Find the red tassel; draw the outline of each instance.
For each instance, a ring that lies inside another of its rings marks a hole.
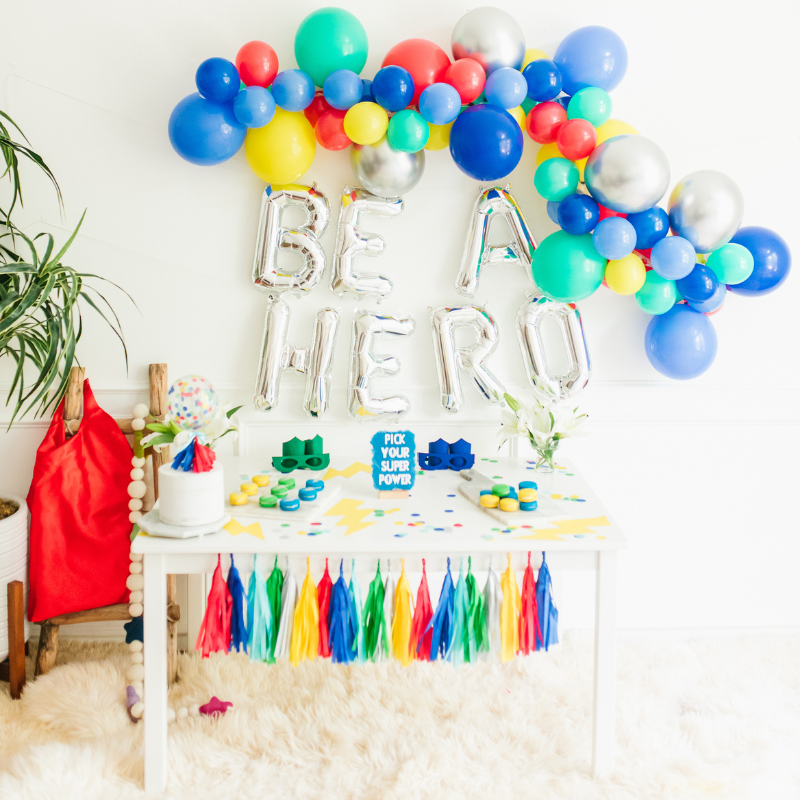
[[[328,622],[330,601],[332,590],[332,582],[328,568],[328,559],[326,558],[325,572],[317,587],[317,591],[319,610],[319,655],[323,657],[330,657],[331,654],[329,644],[329,627]]]
[[[423,573],[418,590],[416,605],[412,625],[412,649],[417,660],[430,661],[433,630],[427,628],[433,615],[433,611],[427,579],[425,559],[422,559]]]
[[[212,583],[207,600],[207,607],[194,650],[202,650],[202,657],[207,658],[210,652],[222,651],[227,653],[229,649],[231,640],[231,626],[232,598],[227,585],[222,575],[221,564],[221,557],[218,555],[218,563],[213,575]]]
[[[211,470],[216,459],[216,453],[210,448],[204,445],[195,444],[194,459],[192,468],[194,472],[206,472]]]
[[[531,563],[531,554],[529,551],[527,567],[524,574],[521,598],[522,609],[519,619],[519,632],[520,652],[527,655],[535,651],[537,636],[541,641],[541,632],[538,619],[538,610],[536,594],[536,584]]]

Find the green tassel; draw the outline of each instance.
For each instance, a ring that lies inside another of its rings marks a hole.
[[[266,589],[268,601],[272,616],[273,624],[270,631],[269,654],[269,661],[273,661],[274,657],[276,644],[279,631],[279,622],[281,618],[282,590],[283,590],[284,576],[278,566],[278,558],[276,554],[273,571],[266,582]]]
[[[374,662],[380,658],[379,643],[381,638],[384,616],[383,610],[384,600],[384,585],[380,571],[380,561],[378,561],[377,573],[369,587],[368,596],[363,609],[363,622],[366,657]],[[383,642],[384,655],[388,655],[388,646],[384,635]]]
[[[471,556],[469,560],[468,574],[466,578],[466,584],[468,600],[468,615],[471,620],[475,638],[475,650],[478,652],[485,652],[488,648],[488,644],[485,640],[485,614],[483,594],[479,591],[475,577],[471,570]]]

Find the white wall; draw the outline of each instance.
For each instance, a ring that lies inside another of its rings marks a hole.
[[[172,376],[191,371],[209,376],[227,400],[249,401],[266,304],[249,280],[261,187],[241,156],[222,166],[200,169],[181,160],[169,147],[165,126],[174,103],[193,90],[194,69],[208,55],[234,56],[240,44],[257,37],[272,43],[285,67],[292,67],[295,26],[316,4],[277,5],[260,2],[58,2],[14,3],[6,11],[1,59],[3,107],[15,118],[58,176],[68,205],[63,221],[42,178],[27,170],[26,207],[19,219],[28,230],[48,229],[63,239],[87,206],[89,214],[68,263],[118,282],[136,298],[138,313],[115,291],[108,292],[123,320],[132,365],[126,376],[118,344],[89,312],[80,354],[103,407],[121,415],[146,395],[147,363],[166,360]],[[581,305],[596,371],[580,402],[591,416],[591,436],[567,447],[631,540],[620,569],[620,625],[637,629],[733,628],[798,625],[797,570],[800,563],[796,493],[800,442],[799,283],[794,275],[780,291],[759,300],[730,295],[723,311],[713,318],[721,343],[716,363],[706,375],[689,383],[668,382],[649,367],[642,339],[648,319],[632,301],[602,289]],[[747,202],[744,223],[774,227],[799,254],[795,197],[799,174],[795,44],[798,10],[779,0],[751,4],[678,0],[666,6],[640,2],[575,0],[568,4],[504,2],[525,30],[529,45],[552,54],[563,35],[584,24],[604,24],[616,30],[629,46],[629,74],[613,94],[614,114],[660,143],[672,162],[672,183],[697,168],[719,168],[739,182]],[[402,388],[412,397],[411,429],[432,421],[490,447],[497,417],[472,397],[459,417],[446,419],[439,410],[427,309],[460,302],[452,287],[477,185],[460,173],[446,151],[428,154],[426,172],[398,220],[373,222],[389,245],[379,267],[395,280],[395,292],[384,308],[408,310],[418,322],[416,336],[386,342],[403,361]],[[373,75],[387,49],[402,38],[427,37],[447,48],[451,27],[468,6],[454,2],[389,4],[351,0],[344,4],[363,21],[372,46],[365,76]],[[371,430],[349,421],[345,414],[346,363],[353,302],[329,294],[325,280],[310,297],[294,302],[293,339],[304,342],[314,310],[331,303],[343,309],[331,414],[319,427],[335,452],[353,441],[364,458]],[[503,341],[493,367],[510,389],[521,390],[525,381],[513,329],[514,315],[530,285],[519,268],[487,270],[478,297],[498,319]],[[0,435],[0,488],[25,493],[44,422],[27,421]],[[286,377],[280,409],[267,416],[249,415],[248,443],[272,452],[289,432],[307,435],[314,427],[297,412],[300,378]],[[554,229],[533,186],[535,146],[526,136],[525,155],[509,182],[539,239]],[[304,181],[316,181],[337,208],[337,193],[352,179],[347,154],[320,151]],[[578,576],[566,579],[560,598],[566,625],[590,625],[590,587]],[[0,390],[8,381],[7,364],[0,366]],[[330,253],[334,229],[324,239]]]

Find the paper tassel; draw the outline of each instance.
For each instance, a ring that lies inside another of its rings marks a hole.
[[[332,584],[328,566],[328,559],[326,558],[325,572],[317,587],[317,593],[319,608],[319,654],[324,657],[330,657],[329,636],[328,622]]]
[[[501,611],[501,625],[502,661],[506,662],[512,660],[519,649],[519,618],[521,606],[521,600],[516,578],[511,566],[511,555],[508,553],[508,566],[501,579],[501,586],[503,599]]]
[[[464,557],[461,558],[459,576],[454,593],[454,613],[452,661],[457,668],[461,663],[475,662],[475,638],[471,619],[469,615],[469,605],[466,582],[464,571]]]
[[[519,642],[520,652],[527,655],[535,651],[542,638],[538,616],[536,583],[531,562],[531,554],[529,551],[527,567],[524,574],[521,601],[521,612],[519,620]]]
[[[430,596],[426,571],[426,561],[422,558],[423,571],[422,578],[418,589],[416,606],[413,619],[412,632],[412,650],[416,658],[423,661],[430,661],[431,653],[432,631],[427,628],[433,615],[433,611]]]
[[[536,593],[538,609],[538,615],[540,630],[540,638],[537,642],[537,650],[544,646],[545,650],[549,649],[549,645],[558,644],[558,612],[552,596],[552,579],[546,562],[545,553],[542,552],[542,563],[538,575],[536,586]]]
[[[438,658],[450,659],[454,620],[454,589],[450,566],[450,559],[447,558],[447,571],[435,612],[427,627],[432,630],[431,657],[432,662]]]
[[[398,581],[395,594],[395,610],[392,625],[392,655],[404,666],[409,666],[413,659],[413,654],[411,646],[411,637],[413,614],[411,588],[405,573],[405,561],[401,558],[401,575]]]
[[[282,587],[280,624],[274,654],[276,659],[288,659],[290,655],[290,646],[292,638],[294,614],[298,598],[297,584],[289,567],[287,558],[287,567]]]
[[[221,557],[218,555],[218,563],[214,571],[211,588],[208,596],[206,610],[194,650],[202,650],[202,657],[207,658],[210,652],[222,651],[227,652],[229,648],[232,600],[227,586],[222,576],[221,563]]]
[[[477,654],[486,650],[484,608],[484,598],[478,588],[476,579],[471,569],[471,556],[468,561],[468,573],[466,579],[466,583],[468,602],[468,612],[472,627],[475,639],[475,648]]]
[[[172,469],[186,471],[192,471],[192,467],[194,459],[194,454],[196,443],[196,439],[192,438],[186,446],[176,454],[171,465]]]
[[[269,646],[270,656],[270,660],[274,660],[279,627],[279,622],[281,618],[281,599],[284,577],[278,566],[278,558],[276,555],[273,569],[269,577],[266,582],[266,591],[270,608],[272,623]]]
[[[264,580],[258,562],[258,555],[256,553],[253,563],[253,571],[250,577],[248,589],[248,609],[249,623],[247,635],[250,657],[250,661],[272,662],[274,658],[270,645],[273,630],[276,626],[274,622]]]
[[[361,588],[356,575],[355,564],[354,558],[351,564],[351,577],[349,587],[349,592],[351,607],[351,618],[354,629],[354,653],[359,663],[364,663],[366,660],[366,653],[365,634],[363,621],[362,600]]]
[[[294,618],[290,649],[290,658],[292,663],[295,667],[304,659],[313,660],[317,657],[319,648],[319,611],[317,591],[310,568],[310,559],[307,557],[307,572],[302,587],[297,605],[294,611]]]
[[[231,621],[231,636],[230,649],[242,652],[247,652],[248,633],[244,615],[244,605],[245,597],[244,587],[237,568],[235,567],[233,555],[231,553],[231,564],[227,580],[227,586],[232,600]]]
[[[378,563],[376,574],[369,587],[368,594],[363,613],[364,625],[364,633],[366,656],[373,661],[380,660],[381,656],[387,655],[383,650],[382,633],[383,635],[384,611],[384,585],[380,570],[380,560]]]
[[[349,664],[353,658],[353,644],[351,616],[351,608],[349,590],[343,574],[343,558],[340,563],[340,575],[333,587],[331,593],[328,624],[329,634],[329,644],[332,662]]]
[[[490,561],[486,584],[484,590],[484,618],[485,624],[484,631],[485,651],[493,660],[502,655],[501,616],[503,601],[502,591],[499,579],[492,568]]]
[[[384,588],[384,598],[383,607],[384,615],[382,627],[382,643],[383,652],[387,658],[391,650],[392,626],[395,610],[395,602],[396,584],[395,580],[391,574],[391,558],[387,562],[387,576]]]
[[[206,472],[211,470],[216,459],[216,453],[210,447],[203,445],[195,444],[194,453],[194,458],[192,466],[193,471],[197,473]]]

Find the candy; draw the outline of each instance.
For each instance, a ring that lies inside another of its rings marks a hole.
[[[501,511],[508,512],[513,512],[519,510],[519,505],[518,500],[507,497],[503,497],[499,502],[499,507]]]
[[[530,489],[537,490],[538,486],[536,482],[530,481],[521,481],[519,484],[519,489],[521,490],[526,489]]]
[[[306,487],[311,489],[315,489],[319,491],[324,490],[324,481],[317,479],[310,479],[306,481]]]
[[[525,511],[535,511],[538,506],[538,502],[535,501],[531,502],[520,502],[519,506],[520,510]]]
[[[498,506],[500,499],[494,494],[487,494],[485,495],[481,495],[479,501],[481,506],[488,508],[494,508]]]
[[[283,498],[287,495],[289,490],[286,486],[278,485],[271,488],[271,493],[274,497]]]
[[[530,502],[538,500],[538,494],[537,490],[529,488],[525,488],[520,490],[519,494],[519,498],[520,502]]]
[[[229,501],[231,505],[244,505],[247,503],[248,499],[247,495],[244,493],[231,493],[229,497]]]
[[[244,483],[240,485],[241,492],[247,495],[254,495],[257,493],[258,489],[257,485],[254,483]]]
[[[259,487],[269,486],[270,480],[269,475],[260,474],[252,476],[252,482]]]
[[[300,501],[297,499],[282,499],[280,502],[280,506],[281,510],[286,511],[293,511],[299,509],[300,505]]]
[[[510,485],[502,484],[497,484],[492,487],[492,493],[496,496],[501,498],[506,496],[510,493],[511,489]]]
[[[278,498],[274,496],[268,495],[263,496],[259,497],[259,506],[263,508],[274,508],[278,502]]]
[[[279,480],[279,484],[286,487],[289,490],[294,489],[296,484],[294,478],[282,478]]]
[[[316,499],[317,495],[316,489],[310,488],[301,488],[298,493],[300,500],[307,501],[312,501]]]

